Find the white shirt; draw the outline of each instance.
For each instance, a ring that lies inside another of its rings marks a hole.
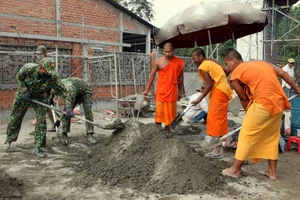
[[[193,120],[195,117],[196,116],[203,110],[207,112],[208,110],[208,105],[206,99],[204,98],[200,103],[195,106],[193,106],[186,112],[184,116],[191,122],[193,122]],[[190,105],[192,101],[196,100],[200,97],[201,93],[196,93],[194,94],[189,97],[189,105]]]
[[[288,63],[287,65],[286,65],[281,69],[283,70],[289,74],[291,78],[292,77],[294,80],[294,67],[296,66],[289,67]],[[283,80],[282,81],[282,87],[287,87],[289,89],[292,87]]]

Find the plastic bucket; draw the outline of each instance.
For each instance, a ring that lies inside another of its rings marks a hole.
[[[298,97],[291,100],[291,135],[294,136],[300,136],[300,98]]]
[[[135,110],[141,110],[141,109],[143,106],[144,99],[144,95],[138,94],[137,93],[136,101],[134,107]]]
[[[300,137],[300,126],[296,127],[298,126],[295,126],[291,125],[291,134],[292,136],[296,136]]]

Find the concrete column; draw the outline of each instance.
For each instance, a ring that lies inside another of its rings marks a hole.
[[[60,0],[56,0],[56,22],[57,30],[56,28],[57,33],[57,37],[60,37],[60,22],[61,24],[60,15]]]
[[[120,32],[119,35],[119,42],[122,43],[123,43],[123,33],[124,29],[123,22],[123,13],[120,12],[119,19],[120,26],[119,27]],[[123,51],[123,47],[121,46],[119,46],[119,52],[122,52]]]
[[[83,68],[83,79],[87,82],[89,83],[90,81],[89,73],[88,60],[86,59],[84,59]],[[88,49],[90,48],[89,45],[84,44],[83,46],[83,50],[82,55],[86,57],[90,56],[88,54]]]
[[[151,50],[151,30],[149,30],[147,35],[146,38],[146,54],[149,54]]]

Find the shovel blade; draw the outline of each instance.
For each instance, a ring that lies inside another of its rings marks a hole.
[[[177,114],[173,121],[171,122],[170,126],[175,127],[182,119],[182,114],[178,113],[180,114]]]

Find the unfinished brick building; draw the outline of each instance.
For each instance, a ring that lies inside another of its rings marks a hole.
[[[136,75],[128,71],[132,66],[136,67],[135,72],[137,75],[143,72],[144,80],[146,75],[145,71],[149,70],[149,54],[151,46],[151,37],[157,28],[118,4],[111,0],[25,0],[2,0],[0,3],[0,67],[1,71],[0,75],[1,79],[0,102],[1,110],[8,110],[11,108],[17,86],[15,78],[16,73],[25,63],[33,61],[33,53],[38,45],[45,45],[48,49],[49,55],[56,59],[58,73],[61,79],[71,76],[81,77],[93,85],[93,97],[95,101],[104,100],[111,100],[115,95],[122,96],[136,92],[136,86],[126,87],[134,82],[132,78]],[[117,85],[124,90],[118,90],[118,95],[115,90],[111,88]],[[15,67],[8,66],[8,60],[13,60]],[[116,76],[121,79],[115,80]],[[118,73],[114,74],[116,70],[117,68]],[[138,84],[142,85],[141,80]]]

